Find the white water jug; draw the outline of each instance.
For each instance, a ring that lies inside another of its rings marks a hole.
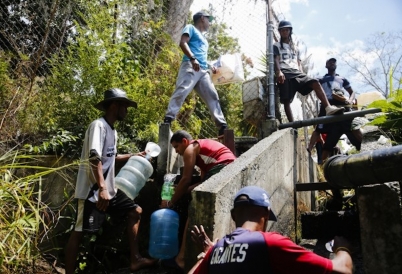
[[[160,154],[161,150],[160,146],[157,144],[153,142],[148,142],[145,149],[146,157],[146,159],[150,160],[149,159],[157,157]]]
[[[129,198],[133,199],[137,197],[140,191],[145,184],[145,183],[152,174],[153,172],[153,168],[151,164],[148,160],[143,157],[139,156],[132,156],[127,162],[121,169],[117,175],[115,179],[115,183],[117,188],[124,192]]]

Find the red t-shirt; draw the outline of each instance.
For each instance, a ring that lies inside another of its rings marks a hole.
[[[194,273],[197,274],[203,274],[208,273],[212,274],[233,273],[247,273],[245,269],[258,269],[257,273],[290,274],[327,274],[332,273],[333,265],[331,260],[320,256],[297,245],[288,238],[277,233],[265,232],[253,232],[238,227],[234,232],[226,236],[217,243],[214,247],[210,248],[205,257]],[[226,253],[230,253],[229,260],[224,259]],[[261,250],[261,244],[266,246],[268,250]],[[242,260],[235,260],[241,256]],[[246,247],[241,249],[242,245]],[[227,248],[229,252],[225,252]]]
[[[207,139],[201,139],[197,140],[193,140],[189,143],[197,142],[200,147],[199,155],[197,155],[196,160],[196,164],[200,169],[206,173],[212,168],[217,165],[222,164],[227,164],[233,162],[236,158],[234,154],[226,146],[219,142],[213,140]]]

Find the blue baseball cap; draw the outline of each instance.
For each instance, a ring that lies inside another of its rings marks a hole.
[[[234,201],[234,207],[236,207],[242,205],[249,205],[260,206],[266,208],[270,211],[269,220],[276,221],[277,221],[277,219],[270,206],[269,196],[267,192],[263,189],[259,187],[255,186],[246,186],[238,191],[235,196]],[[247,199],[239,199],[240,196],[246,196]]]

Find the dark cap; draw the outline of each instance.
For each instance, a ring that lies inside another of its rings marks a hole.
[[[113,88],[106,90],[104,93],[104,100],[101,101],[95,105],[93,106],[96,108],[100,110],[104,111],[104,104],[109,101],[123,101],[128,103],[130,107],[138,108],[137,107],[137,103],[134,101],[130,100],[127,96],[126,92],[124,90],[117,88]]]
[[[338,61],[334,58],[331,58],[327,60],[326,63],[330,62],[331,61],[337,62]]]
[[[209,18],[209,22],[211,22],[214,18],[214,17],[210,15],[203,11],[200,11],[196,13],[193,16],[193,22],[195,23],[199,18],[203,17],[207,17]]]
[[[246,186],[238,191],[235,196],[234,201],[234,208],[241,205],[251,205],[258,206],[266,208],[270,211],[269,220],[276,221],[277,221],[277,219],[270,206],[269,196],[267,192],[263,189],[259,187],[255,186]],[[240,196],[244,196],[248,199],[239,199]]]

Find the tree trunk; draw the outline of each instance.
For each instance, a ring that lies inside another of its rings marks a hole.
[[[189,23],[187,20],[190,8],[194,0],[172,0],[167,2],[166,6],[167,8],[167,23],[165,29],[166,31],[177,44],[179,43],[181,36],[181,32],[184,26]]]

